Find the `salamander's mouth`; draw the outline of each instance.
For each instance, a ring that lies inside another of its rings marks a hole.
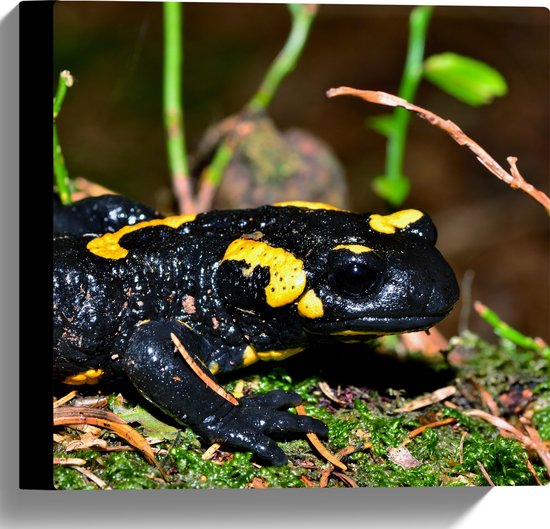
[[[348,339],[352,338],[357,339],[367,339],[388,334],[392,334],[425,330],[433,326],[443,319],[450,311],[437,314],[422,316],[388,317],[367,317],[334,321],[324,321],[320,320],[304,322],[303,324],[307,332],[318,335],[331,336],[335,338]]]

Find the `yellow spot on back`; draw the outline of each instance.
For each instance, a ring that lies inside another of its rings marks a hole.
[[[301,347],[297,347],[295,348],[291,348],[284,350],[274,350],[270,351],[256,352],[259,359],[263,361],[279,361],[283,360],[300,352],[305,348]]]
[[[313,289],[309,289],[300,300],[297,305],[298,312],[300,316],[312,319],[322,317],[324,313],[323,305],[322,301],[316,294]]]
[[[248,345],[243,353],[242,363],[243,367],[249,366],[250,365],[258,361],[259,359],[254,348],[252,346]]]
[[[153,226],[167,226],[175,229],[185,223],[193,221],[197,216],[193,214],[188,215],[180,215],[167,217],[163,219],[155,219],[138,223],[134,225],[125,226],[114,233],[107,233],[90,241],[87,245],[87,249],[94,254],[107,259],[120,259],[126,257],[129,251],[120,246],[119,242],[122,237],[127,234],[136,231]]]
[[[305,287],[306,277],[302,261],[282,248],[273,247],[263,242],[247,239],[237,239],[229,245],[222,260],[244,261],[250,266],[242,270],[243,276],[250,276],[256,266],[268,267],[270,272],[270,281],[265,288],[266,302],[272,307],[279,307],[291,303],[301,295]]]
[[[296,200],[292,201],[287,201],[279,202],[272,205],[279,207],[293,206],[296,207],[301,207],[309,209],[320,209],[342,211],[347,211],[325,203],[319,202],[313,202],[305,201]]]
[[[376,214],[370,215],[369,222],[372,229],[382,233],[389,234],[395,233],[396,229],[404,229],[409,225],[419,220],[423,216],[422,212],[415,209],[409,209],[405,210],[402,210],[389,215],[384,216]]]
[[[91,369],[84,372],[79,373],[75,375],[69,376],[64,379],[63,383],[71,385],[79,385],[88,384],[92,385],[98,383],[99,379],[104,373],[103,369]]]
[[[274,350],[258,352],[252,345],[248,345],[243,354],[243,360],[241,365],[245,367],[254,363],[259,360],[264,361],[281,361],[302,351],[303,351],[304,347],[298,347],[279,350]]]
[[[362,245],[356,244],[352,244],[346,245],[342,244],[337,246],[332,249],[335,250],[340,250],[342,249],[350,251],[357,254],[374,251],[372,249],[372,248]]]

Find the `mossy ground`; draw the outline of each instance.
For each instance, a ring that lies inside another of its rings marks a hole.
[[[292,389],[302,395],[307,413],[326,422],[330,429],[329,439],[322,441],[333,454],[346,448],[350,453],[342,459],[348,470],[332,469],[305,437],[280,443],[291,463],[279,468],[261,466],[247,453],[216,451],[212,460],[201,459],[206,449],[190,429],[166,429],[164,434],[147,420],[148,414],[130,403],[120,406],[120,399],[110,399],[115,411],[130,420],[147,437],[159,437],[157,458],[167,476],[167,480],[136,451],[109,451],[126,443],[114,434],[102,429],[98,436],[107,441],[107,449],[89,449],[66,453],[64,443],[55,443],[54,456],[83,458],[86,462],[84,468],[101,481],[96,482],[71,466],[55,465],[54,486],[59,489],[259,488],[278,487],[286,488],[316,486],[339,487],[355,486],[364,487],[484,486],[549,484],[550,478],[539,454],[486,420],[468,414],[474,409],[498,413],[498,417],[522,432],[527,432],[519,419],[526,420],[538,433],[547,451],[550,443],[550,370],[548,360],[536,351],[524,350],[504,338],[495,346],[469,333],[452,340],[455,349],[449,359],[425,359],[418,355],[401,356],[387,348],[393,341],[386,342],[376,351],[364,345],[345,353],[343,347],[299,355],[283,364],[266,364],[244,372],[244,378],[227,382],[226,389],[239,393],[255,393],[278,389]],[[396,411],[418,397],[449,384],[457,390],[448,398],[413,411]],[[409,434],[416,428],[446,419],[454,419],[440,426],[429,427],[410,439]],[[81,433],[65,426],[59,432],[78,439]],[[392,457],[392,448],[404,447],[401,458]],[[326,381],[330,388],[321,390],[320,383]]]

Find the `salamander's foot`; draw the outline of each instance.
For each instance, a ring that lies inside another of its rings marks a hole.
[[[272,437],[278,437],[287,434],[295,434],[314,433],[320,436],[326,436],[328,432],[327,426],[315,418],[296,415],[283,409],[300,404],[301,398],[298,394],[290,391],[276,390],[264,394],[240,399],[239,405],[223,409],[227,413],[222,417],[217,413],[206,418],[200,426],[194,428],[199,434],[210,441],[224,442],[232,448],[248,450],[264,461],[272,465],[281,466],[287,463],[287,456]]]

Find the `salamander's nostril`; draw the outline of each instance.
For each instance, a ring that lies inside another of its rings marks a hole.
[[[421,301],[428,298],[433,290],[433,288],[428,291],[428,289],[421,288],[417,286],[411,286],[409,292],[410,299],[417,301]]]

